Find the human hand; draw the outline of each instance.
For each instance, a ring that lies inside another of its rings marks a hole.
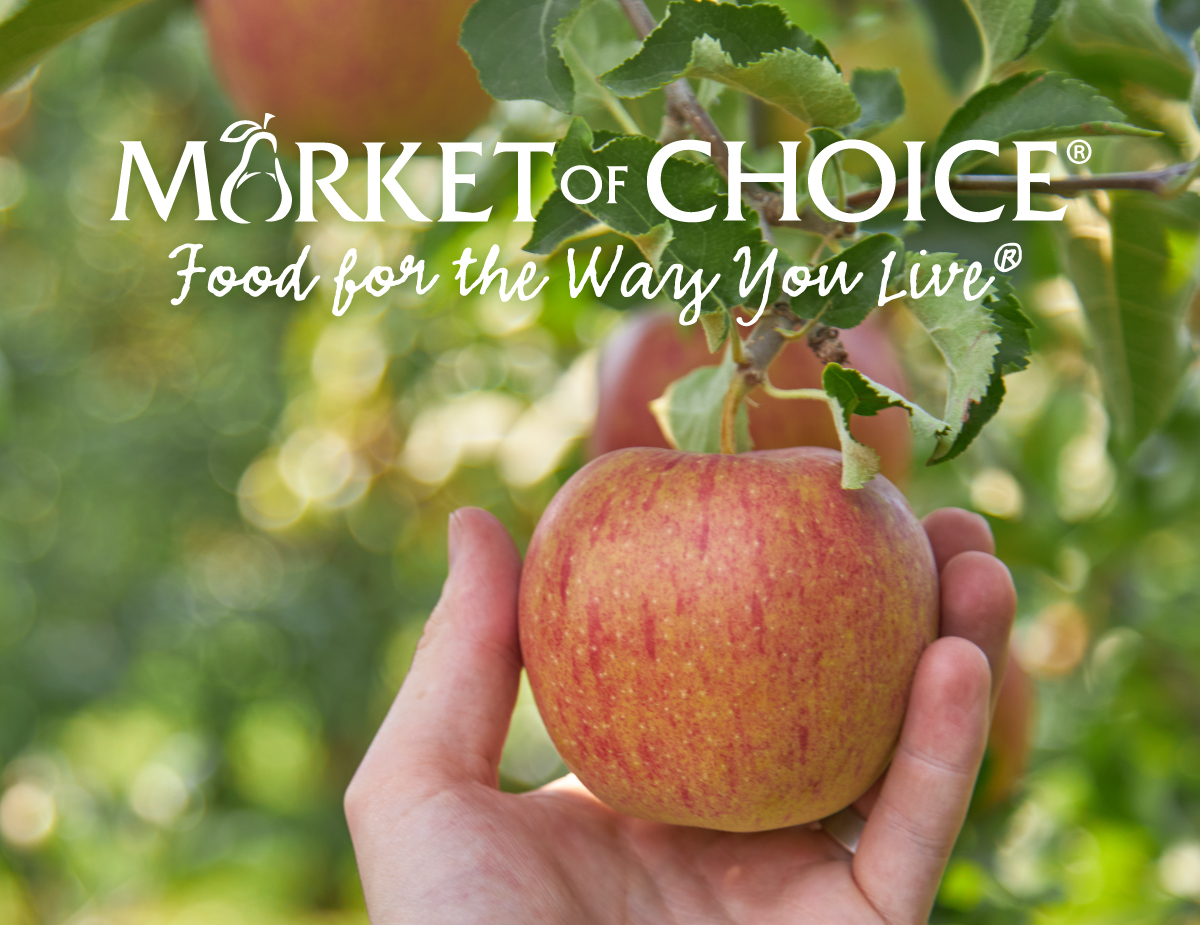
[[[809,923],[925,923],[944,868],[964,819],[984,749],[990,710],[1003,673],[1016,598],[1008,570],[992,556],[992,537],[984,519],[956,508],[936,511],[924,521],[941,575],[941,638],[925,651],[917,670],[899,744],[889,770],[854,807],[868,820],[853,856],[819,828],[802,826],[748,835],[666,825],[622,816],[598,801],[571,776],[530,793],[515,795],[498,791],[498,765],[518,689],[521,660],[517,631],[517,600],[521,562],[512,540],[493,515],[469,507],[451,515],[450,574],[423,636],[408,676],[346,794],[346,810],[373,925],[471,925],[723,923],[763,925]]]

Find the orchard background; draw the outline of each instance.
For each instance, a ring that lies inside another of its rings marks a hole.
[[[461,249],[500,246],[505,264],[519,268],[531,226],[511,223],[516,211],[514,159],[483,161],[469,207],[496,206],[490,223],[349,225],[327,209],[315,224],[263,223],[277,201],[261,183],[240,194],[255,224],[193,223],[187,192],[167,224],[137,195],[127,223],[110,223],[124,139],[142,139],[161,175],[189,139],[212,139],[240,117],[217,82],[198,11],[181,0],[152,0],[93,25],[48,54],[37,72],[0,96],[0,905],[0,923],[85,923],[365,923],[340,798],[402,678],[444,575],[447,513],[469,503],[497,512],[523,545],[556,488],[582,463],[595,406],[597,348],[634,305],[568,297],[561,254],[547,259],[555,280],[531,303],[454,295],[359,297],[344,317],[332,317],[329,284],[347,247],[358,248],[360,270],[417,252],[447,278]],[[943,884],[934,922],[1200,923],[1200,369],[1193,363],[1180,378],[1134,364],[1137,442],[1117,432],[1120,414],[1096,367],[1106,344],[1084,315],[1088,278],[1069,279],[1070,237],[1093,235],[1079,223],[958,223],[926,199],[926,221],[904,240],[909,250],[951,250],[988,268],[999,245],[1018,241],[1026,255],[1013,280],[1033,326],[1030,367],[1007,379],[1008,400],[972,447],[949,466],[914,466],[907,492],[917,513],[955,504],[986,514],[1021,594],[1013,655],[1035,680],[1038,706],[1028,772],[1005,799],[978,798]],[[1151,170],[1200,155],[1200,133],[1191,114],[1193,3],[1069,0],[1019,69],[1046,67],[1088,81],[1152,137],[1092,138],[1091,172]],[[781,0],[791,19],[826,43],[842,67],[899,68],[905,113],[873,139],[903,165],[903,140],[931,139],[978,83],[979,34],[958,1]],[[601,0],[571,37],[578,110],[592,125],[619,131],[625,117],[655,136],[663,113],[661,94],[614,103],[592,80],[595,55],[612,68],[639,48],[616,3]],[[175,308],[178,266],[165,255],[182,241],[204,242],[207,264],[286,266],[306,244],[322,281],[304,304],[197,292]],[[1195,210],[1175,223],[1165,257],[1112,303],[1129,332],[1158,323],[1130,293],[1193,292],[1200,227]],[[563,772],[524,690],[502,765],[505,787],[529,789]],[[945,366],[904,310],[881,313],[917,398],[936,408]],[[556,141],[570,118],[538,102],[505,102],[490,109],[471,139]],[[803,138],[801,127],[755,105],[745,120],[713,83],[693,82],[731,138]],[[418,92],[453,111],[465,91],[433,61]],[[409,189],[435,211],[440,161],[429,156],[408,167]],[[210,170],[221,178],[236,166],[239,147],[209,143]],[[1187,336],[1182,327],[1156,348],[1169,371]],[[536,159],[535,204],[555,188],[545,157]],[[346,196],[366,177],[358,160],[339,187]],[[1200,310],[1184,305],[1184,321],[1200,333]],[[973,209],[1013,200],[964,196]],[[0,24],[0,52],[12,59],[11,37]],[[1087,197],[1101,216],[1105,193]]]

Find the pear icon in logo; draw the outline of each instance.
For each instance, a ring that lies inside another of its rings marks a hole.
[[[223,214],[233,221],[244,224],[250,223],[238,215],[232,205],[232,193],[249,179],[258,175],[262,171],[248,171],[249,163],[255,147],[261,141],[268,141],[274,154],[279,150],[276,136],[265,129],[274,115],[267,112],[262,123],[246,120],[236,122],[227,127],[220,138],[222,142],[245,143],[240,163],[234,172],[229,175],[222,187],[220,202]],[[292,194],[283,173],[278,157],[275,157],[274,178],[280,186],[280,204],[274,215],[268,221],[273,222],[284,218],[290,210],[292,202]]]

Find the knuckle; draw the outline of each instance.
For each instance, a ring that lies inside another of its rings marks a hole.
[[[948,759],[927,749],[915,749],[911,747],[905,747],[906,755],[928,776],[945,784],[952,784],[975,778],[975,765],[959,760]]]
[[[948,847],[945,839],[930,831],[926,824],[899,811],[889,813],[888,823],[899,832],[906,843],[918,852],[928,857],[937,859],[948,853]]]
[[[351,834],[359,833],[363,830],[366,820],[371,816],[371,791],[361,771],[354,776],[347,788],[343,798],[343,809]]]

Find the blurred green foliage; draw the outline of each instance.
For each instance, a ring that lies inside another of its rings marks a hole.
[[[490,296],[359,296],[343,318],[332,317],[330,282],[347,247],[358,247],[360,271],[416,253],[442,274],[465,245],[518,265],[528,226],[515,225],[511,165],[480,166],[476,201],[498,207],[487,225],[352,226],[324,214],[314,226],[261,222],[274,208],[271,183],[249,182],[239,206],[256,224],[194,223],[183,199],[165,224],[135,195],[129,223],[110,223],[123,140],[142,139],[156,165],[173,165],[185,139],[215,139],[234,118],[209,74],[202,34],[189,5],[159,0],[95,27],[53,54],[33,81],[0,97],[0,900],[0,922],[179,923],[365,922],[340,796],[404,674],[444,576],[446,514],[465,503],[496,511],[523,545],[546,502],[580,461],[592,403],[595,348],[620,317],[615,308],[567,296],[561,266],[539,300],[506,304]],[[1015,652],[1038,681],[1040,708],[1031,770],[1010,802],[974,813],[948,870],[935,922],[1200,923],[1200,376],[1194,366],[1169,424],[1128,459],[1116,452],[1077,297],[1063,274],[1061,244],[1047,227],[957,225],[932,210],[909,248],[951,249],[985,261],[1007,239],[1025,244],[1021,297],[1037,321],[1032,368],[1014,377],[1000,417],[958,463],[917,472],[909,493],[918,514],[952,503],[987,513],[1022,595]],[[1197,153],[1200,140],[1188,114],[1189,63],[1157,30],[1146,4],[1082,0],[1066,11],[1039,52],[1041,62],[1093,81],[1163,139],[1097,141],[1095,169],[1134,169]],[[828,41],[844,63],[903,67],[910,113],[879,140],[892,149],[942,123],[958,98],[912,45],[933,42],[919,8],[900,3],[832,4],[795,0],[788,11]],[[201,265],[286,266],[308,244],[322,281],[305,303],[194,292],[181,306],[171,250],[185,241],[205,244]],[[521,790],[562,772],[524,690],[503,764],[505,786]],[[501,105],[480,138],[556,139],[565,122],[539,105]],[[920,332],[899,313],[888,319],[920,396],[937,395],[944,375]],[[224,177],[241,150],[210,142],[210,172]],[[435,190],[437,162],[412,165]],[[553,187],[547,171],[537,178],[536,201]],[[629,108],[647,126],[658,116],[634,103]]]

